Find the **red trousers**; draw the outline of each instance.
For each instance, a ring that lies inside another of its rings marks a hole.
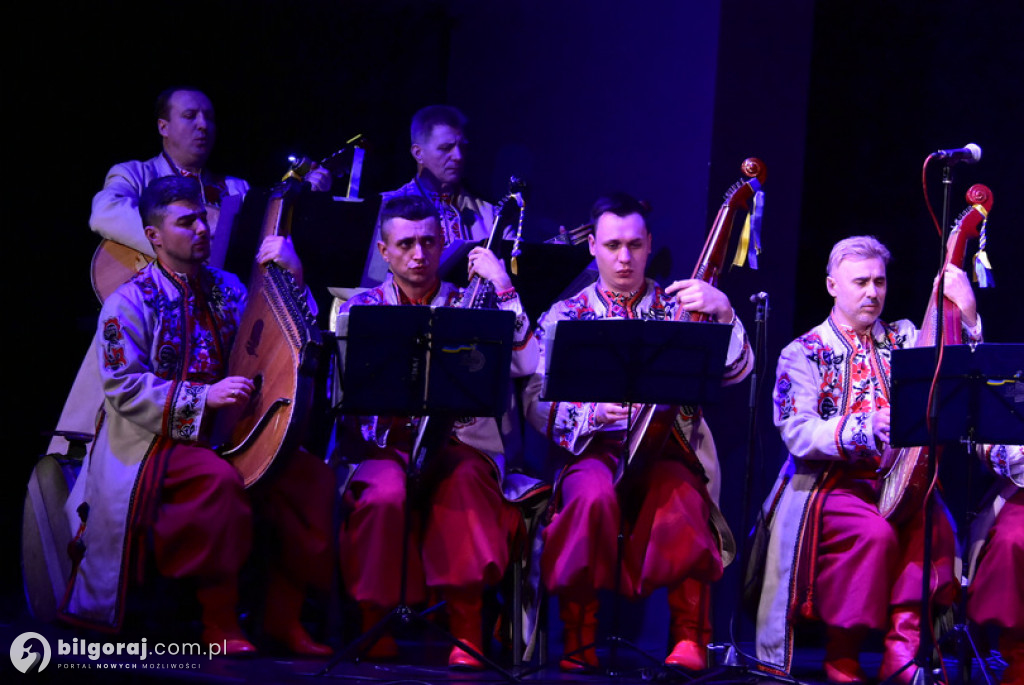
[[[878,513],[875,492],[869,480],[844,479],[826,496],[814,578],[814,608],[825,625],[841,628],[863,628],[886,629],[890,606],[919,605],[921,596],[924,531],[924,509],[906,524],[895,527]],[[954,563],[955,539],[950,522],[937,505],[933,510],[933,535],[931,573],[932,601],[948,605],[955,597]]]
[[[970,619],[979,624],[992,624],[1019,632],[1024,631],[1024,489],[1018,491],[1005,503],[987,537],[975,575],[969,587],[967,607]]]
[[[618,533],[622,525],[625,535],[619,591],[631,597],[642,597],[661,587],[675,588],[688,578],[708,584],[721,578],[723,568],[718,543],[709,523],[710,506],[703,481],[683,462],[682,449],[673,438],[662,457],[641,468],[635,476],[628,476],[617,490],[614,480],[619,441],[597,437],[581,456],[566,466],[558,484],[558,509],[544,532],[544,544],[541,559],[542,579],[549,591],[577,602],[588,602],[597,590],[615,588]]]
[[[174,578],[195,578],[206,584],[215,584],[235,578],[250,553],[253,538],[252,509],[256,509],[268,524],[267,529],[255,532],[271,536],[271,564],[297,585],[326,589],[331,579],[334,478],[331,468],[301,448],[285,459],[277,470],[246,491],[235,468],[211,450],[191,445],[174,445],[161,486],[161,498],[152,532],[154,560],[158,571],[163,575]]]
[[[480,453],[464,444],[451,442],[438,453],[422,475],[420,492],[411,493],[414,514],[409,536],[406,601],[413,604],[425,599],[425,587],[479,589],[498,583],[507,568],[515,540],[522,535],[524,525],[520,511],[504,498],[493,465]],[[343,501],[347,514],[339,535],[341,570],[347,590],[356,601],[391,608],[400,601],[401,547],[407,502],[406,481],[406,453],[390,447],[376,450],[360,463],[347,488]]]

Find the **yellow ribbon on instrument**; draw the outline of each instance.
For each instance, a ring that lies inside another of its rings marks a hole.
[[[761,253],[760,236],[760,228],[764,198],[764,192],[759,189],[754,193],[751,203],[751,208],[746,217],[744,223],[734,256],[733,266],[745,266],[748,260],[752,269],[758,269],[757,256]],[[756,183],[758,179],[753,179],[752,183]]]

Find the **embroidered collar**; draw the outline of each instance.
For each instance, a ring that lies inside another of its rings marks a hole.
[[[454,191],[446,192],[437,192],[424,187],[418,176],[414,178],[414,182],[421,196],[425,197],[435,203],[441,202],[449,205],[453,205],[456,199],[460,194],[460,190],[457,186]]]
[[[606,301],[609,316],[616,317],[631,318],[631,314],[635,309],[634,305],[643,297],[647,290],[646,280],[643,285],[636,290],[625,293],[621,293],[610,290],[603,287],[603,283],[597,282],[596,289],[599,296]]]
[[[850,341],[855,343],[860,342],[862,343],[869,340],[873,343],[884,337],[883,328],[884,328],[879,320],[874,321],[869,331],[863,334],[858,333],[853,327],[847,324],[839,322],[832,311],[829,317],[833,324],[834,328]]]
[[[201,194],[205,204],[219,208],[222,196],[226,193],[227,186],[223,178],[214,175],[203,169],[198,173],[179,167],[166,152],[162,150],[161,154],[176,175],[191,178],[195,178],[200,182]]]
[[[622,305],[636,300],[643,296],[647,289],[646,281],[639,289],[625,293],[620,293],[604,288],[602,283],[598,285],[598,290],[608,301]]]
[[[441,284],[440,279],[435,286],[427,295],[422,298],[412,298],[406,294],[404,290],[392,279],[392,283],[396,291],[399,305],[430,305],[439,292]]]

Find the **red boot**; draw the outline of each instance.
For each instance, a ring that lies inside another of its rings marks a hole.
[[[461,588],[447,588],[444,592],[449,619],[449,625],[453,636],[476,652],[482,654],[481,644],[482,640],[482,596],[480,591]],[[470,652],[458,645],[454,645],[451,650],[448,664],[451,669],[475,671],[483,670],[484,664]]]
[[[893,608],[890,617],[890,627],[884,639],[884,652],[878,679],[908,685],[913,679],[919,667],[914,663],[920,643],[920,610],[916,607],[905,606]]]
[[[1003,658],[1008,664],[1002,675],[1000,682],[1006,685],[1019,685],[1024,684],[1024,631],[1013,631],[1004,629],[999,638],[999,647]]]
[[[272,571],[268,587],[264,620],[264,633],[270,638],[281,644],[293,653],[306,656],[322,657],[331,655],[333,651],[330,646],[315,641],[301,624],[300,617],[305,594],[303,589],[292,582],[278,571]]]
[[[560,610],[559,614],[563,624],[564,636],[563,645],[564,655],[559,664],[561,670],[569,672],[579,672],[597,668],[598,662],[595,645],[597,632],[597,620],[598,600],[594,599],[584,603],[575,602],[559,597]]]
[[[710,589],[707,585],[688,578],[670,591],[668,597],[670,612],[670,638],[674,648],[665,660],[667,665],[695,671],[707,669],[707,645],[710,640]]]
[[[398,655],[398,645],[391,633],[383,633],[375,643],[369,646],[363,655],[364,658],[375,661],[382,661],[395,659]],[[366,602],[359,602],[362,632],[364,635],[373,628],[385,618],[388,612],[380,606]]]
[[[206,584],[197,589],[196,595],[202,609],[203,630],[200,639],[207,644],[217,644],[221,646],[223,656],[243,656],[255,654],[257,650],[253,644],[249,642],[238,623],[237,615],[238,588],[236,579],[216,584]]]
[[[867,679],[859,662],[859,653],[866,631],[862,629],[847,629],[829,626],[827,630],[827,637],[825,650],[824,671],[828,680],[835,683],[865,683]]]

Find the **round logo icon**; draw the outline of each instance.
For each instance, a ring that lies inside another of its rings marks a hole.
[[[51,657],[51,648],[45,637],[35,632],[25,632],[18,636],[13,642],[10,649],[11,662],[21,673],[27,673],[31,671],[40,672],[48,665]],[[36,643],[41,644],[42,650],[40,654]]]

